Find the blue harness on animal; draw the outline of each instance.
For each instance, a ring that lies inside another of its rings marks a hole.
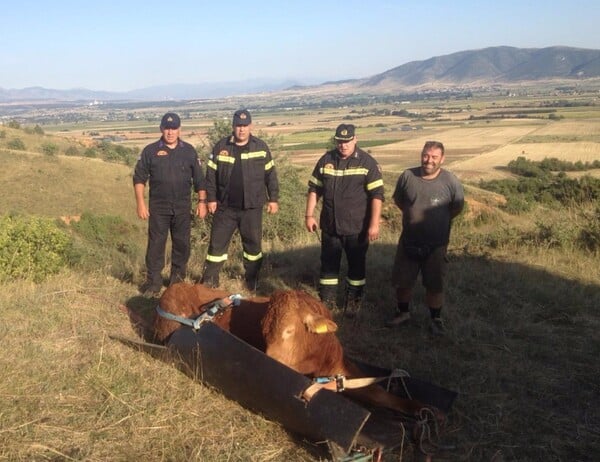
[[[217,300],[211,303],[206,310],[195,319],[172,314],[161,309],[159,305],[156,306],[156,312],[163,318],[178,322],[193,328],[194,330],[198,330],[204,322],[211,321],[214,317],[225,309],[231,306],[238,306],[241,302],[242,298],[240,294],[233,294],[224,299]]]

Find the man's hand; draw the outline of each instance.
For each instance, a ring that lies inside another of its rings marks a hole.
[[[318,227],[317,223],[314,217],[312,216],[306,216],[305,219],[305,224],[306,228],[309,232],[313,232],[317,231]]]
[[[148,209],[146,206],[145,202],[142,202],[137,204],[137,214],[140,219],[147,220],[150,214]]]
[[[199,201],[197,205],[196,212],[196,216],[197,216],[202,219],[205,218],[208,212],[207,203],[205,202],[206,201],[202,202]]]
[[[217,208],[217,203],[216,201],[214,202],[208,202],[207,206],[209,214],[213,214],[216,212]]]
[[[377,225],[373,225],[368,228],[368,235],[369,241],[374,241],[378,239],[379,237],[379,224],[375,224]]]
[[[272,214],[274,214],[278,212],[278,203],[276,202],[268,202],[267,207],[267,213]]]

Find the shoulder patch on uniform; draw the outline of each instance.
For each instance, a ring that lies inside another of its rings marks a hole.
[[[324,165],[324,168],[329,169],[333,169],[334,167],[335,166],[331,163],[328,163]]]
[[[168,151],[162,150],[161,150],[157,152],[157,156],[164,156],[168,155]]]
[[[227,156],[229,155],[228,151],[224,149],[219,152],[219,156]]]

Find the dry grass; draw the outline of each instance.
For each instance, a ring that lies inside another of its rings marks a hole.
[[[0,460],[182,460],[314,460],[313,449],[304,447],[277,425],[247,411],[208,388],[193,382],[175,369],[109,338],[112,333],[135,337],[126,315],[118,309],[120,303],[150,303],[139,299],[131,286],[115,280],[71,274],[65,274],[36,287],[23,283],[10,284],[2,298],[2,338],[4,347],[0,354],[0,365],[4,371],[0,383],[0,405],[2,409],[2,423],[0,429]]]
[[[12,152],[0,149],[0,159],[6,167],[0,173],[0,194],[3,199],[0,203],[0,213],[15,212],[55,217],[66,215],[79,215],[85,211],[121,216],[127,221],[133,222],[137,221],[131,175],[133,168],[118,164],[107,163],[97,159],[62,156],[47,156],[37,153]]]

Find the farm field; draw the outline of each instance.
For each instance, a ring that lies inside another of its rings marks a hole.
[[[356,107],[350,106],[318,109],[297,107],[283,108],[265,108],[264,102],[254,110],[250,101],[237,102],[243,106],[245,102],[253,114],[254,133],[278,140],[273,151],[288,155],[291,162],[310,167],[329,145],[332,134],[339,123],[355,123],[360,145],[374,155],[385,170],[397,173],[414,164],[425,141],[435,139],[444,142],[447,152],[446,167],[454,170],[460,177],[470,181],[505,177],[502,167],[520,155],[535,160],[541,160],[545,157],[556,157],[563,160],[588,162],[600,158],[600,103],[597,93],[576,98],[573,104],[581,103],[581,107],[563,107],[558,104],[547,109],[531,109],[551,104],[546,97],[517,98],[475,98],[465,101],[441,101],[372,105]],[[157,107],[126,114],[131,120],[99,120],[43,126],[46,132],[88,145],[99,139],[123,145],[139,150],[159,136],[158,121],[163,111]],[[178,107],[175,102],[171,109],[182,113],[182,138],[200,148],[208,149],[207,134],[215,121],[229,121],[236,106],[232,101],[218,108],[214,103],[205,108],[199,103]],[[123,113],[110,113],[113,119],[123,118]]]
[[[5,373],[0,380],[0,461],[85,460],[324,462],[331,460],[323,444],[312,442],[224,397],[219,391],[195,382],[172,366],[113,340],[114,334],[138,339],[137,327],[122,310],[125,305],[150,320],[157,302],[140,296],[136,287],[143,279],[146,223],[136,218],[130,166],[120,161],[85,157],[83,147],[105,142],[138,150],[159,137],[159,117],[169,109],[183,115],[183,137],[204,152],[213,121],[229,122],[235,109],[247,104],[255,120],[255,131],[271,140],[281,174],[282,204],[279,214],[265,217],[264,263],[259,294],[266,295],[277,289],[295,288],[316,294],[320,240],[303,228],[304,196],[311,167],[327,147],[337,124],[350,121],[358,127],[359,144],[378,158],[384,172],[386,191],[380,238],[369,247],[367,297],[357,322],[345,322],[339,310],[334,313],[343,347],[356,359],[388,368],[399,368],[458,393],[433,460],[446,462],[561,461],[595,461],[600,453],[598,377],[600,282],[598,210],[595,203],[559,205],[538,202],[516,214],[505,208],[506,196],[481,189],[480,179],[508,178],[507,163],[522,155],[534,161],[553,156],[570,162],[600,160],[600,106],[597,93],[574,96],[565,103],[549,95],[474,98],[354,105],[274,107],[265,100],[233,100],[130,107],[70,109],[68,122],[53,112],[54,122],[41,123],[44,134],[30,134],[38,115],[19,118],[20,128],[0,127],[0,157],[5,167],[0,175],[0,216],[35,216],[74,239],[66,267],[42,281],[25,279],[7,280],[0,298],[0,365]],[[421,286],[415,289],[411,324],[395,330],[384,327],[396,305],[389,277],[400,230],[400,213],[391,200],[394,180],[403,169],[417,164],[422,143],[433,138],[446,143],[446,166],[465,182],[467,209],[454,223],[449,250],[449,280],[444,312],[449,336],[437,339],[428,335],[429,315]],[[210,220],[194,220],[189,282],[197,280],[203,270]],[[234,238],[222,276],[223,288],[232,293],[244,292],[240,242]],[[408,443],[402,450],[383,454],[382,462],[421,462],[426,458]],[[599,176],[598,170],[568,174]],[[25,245],[0,263],[19,256]],[[80,154],[67,154],[74,145]],[[10,147],[21,139],[23,148]]]

